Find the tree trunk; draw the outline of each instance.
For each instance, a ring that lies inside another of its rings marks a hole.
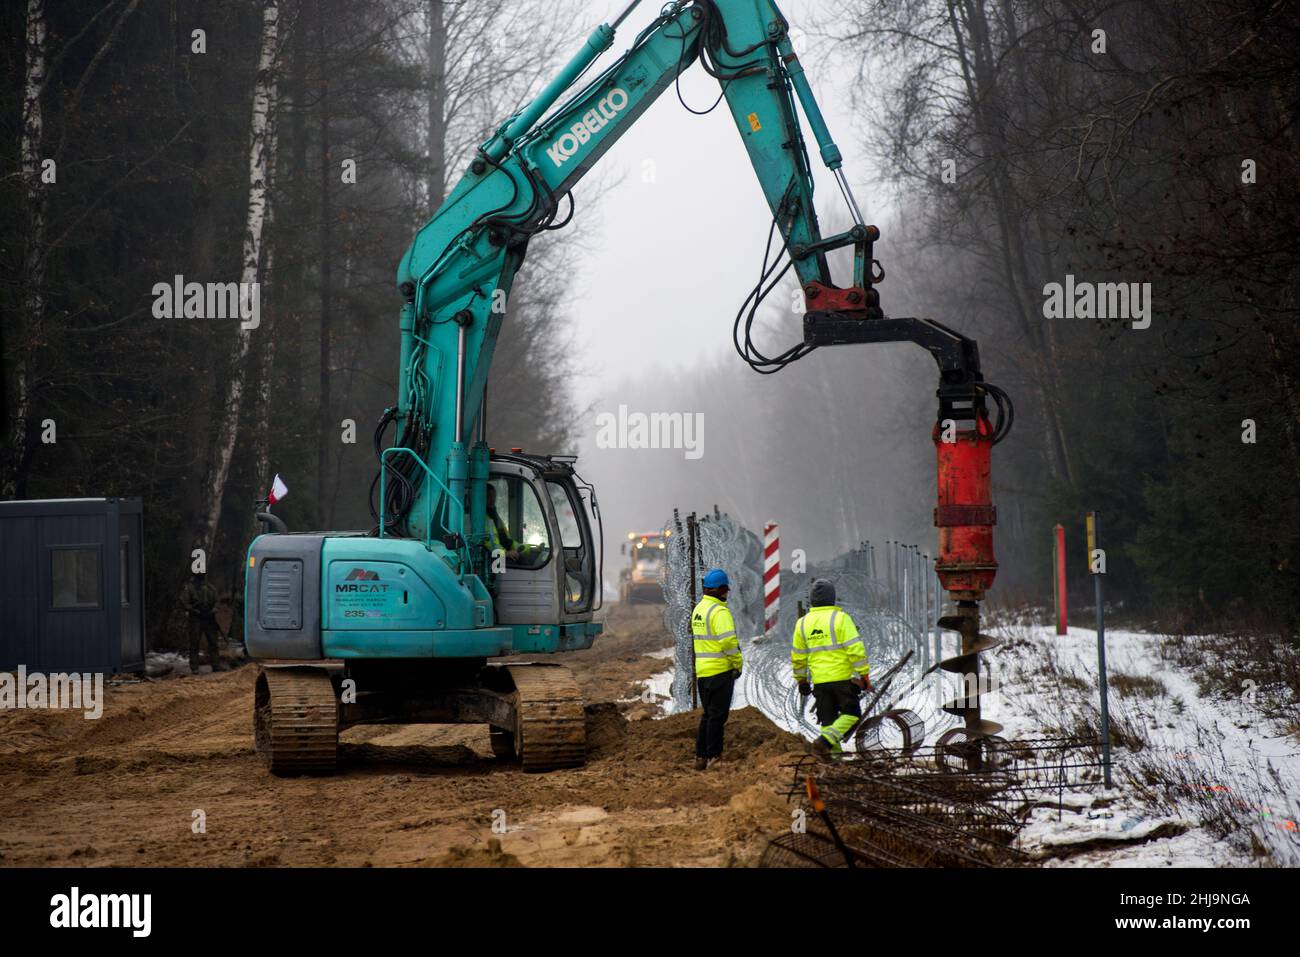
[[[23,264],[21,304],[17,313],[16,335],[10,345],[13,350],[13,399],[9,438],[8,463],[0,496],[7,499],[15,497],[24,485],[22,478],[28,456],[28,422],[30,403],[32,341],[36,338],[43,315],[45,195],[40,182],[40,166],[43,137],[43,117],[40,97],[45,81],[47,30],[43,0],[29,0],[27,10],[26,51],[20,160],[27,201],[28,232]]]
[[[1296,385],[1289,372],[1287,354],[1279,344],[1277,334],[1268,326],[1266,317],[1261,323],[1269,352],[1270,364],[1281,395],[1284,412],[1282,418],[1293,471],[1300,484],[1300,444],[1297,440],[1297,427],[1300,423],[1300,398],[1297,394]],[[1256,309],[1256,315],[1260,317],[1260,312]]]
[[[446,138],[447,132],[445,106],[446,90],[446,53],[447,27],[444,17],[444,0],[428,0],[429,37],[428,42],[429,93],[428,102],[428,136],[427,145],[429,166],[427,183],[430,216],[441,206],[446,187]]]
[[[319,183],[321,220],[320,237],[320,318],[318,379],[319,385],[318,451],[317,462],[317,513],[322,527],[328,528],[332,521],[332,515],[327,503],[328,450],[333,432],[331,409],[330,382],[331,347],[330,336],[332,298],[331,281],[331,222],[332,218],[330,180],[334,172],[330,160],[329,80],[326,68],[326,32],[330,13],[322,5],[317,24],[317,66],[322,72],[320,82],[320,179]]]
[[[270,489],[272,481],[270,470],[270,415],[277,340],[277,326],[272,309],[267,309],[267,296],[263,296],[263,345],[259,358],[257,378],[258,391],[253,431],[254,441],[254,481],[259,491]],[[263,274],[263,288],[268,290],[274,310],[279,308],[274,267],[276,241],[274,207],[268,205],[266,223],[268,236]],[[269,137],[270,159],[273,163],[278,139],[273,124]]]
[[[274,168],[273,155],[275,144],[273,120],[277,96],[277,66],[279,11],[278,0],[266,0],[263,12],[262,40],[257,73],[253,91],[249,156],[249,183],[247,213],[242,252],[241,291],[251,295],[252,284],[258,282],[269,199],[268,187]],[[252,331],[241,321],[237,329],[229,379],[226,386],[216,447],[205,486],[207,503],[201,545],[210,558],[213,553],[228,476],[238,435]]]

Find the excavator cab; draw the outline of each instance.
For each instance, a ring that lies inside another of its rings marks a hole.
[[[488,483],[493,492],[495,515],[489,515],[489,522],[496,521],[503,554],[494,557],[490,584],[497,625],[538,624],[563,625],[588,620],[599,605],[601,584],[588,506],[594,510],[589,488],[574,472],[574,457],[533,455],[517,452],[492,455]]]

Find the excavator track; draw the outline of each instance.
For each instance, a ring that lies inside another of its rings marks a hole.
[[[336,771],[338,743],[338,705],[329,673],[320,668],[262,668],[257,679],[254,716],[255,747],[272,773],[277,775],[328,774]]]
[[[490,743],[494,756],[498,758],[510,759],[516,757],[515,736],[514,732],[490,726]]]
[[[515,690],[514,694],[517,719],[514,741],[524,772],[537,772],[584,765],[585,761],[586,738],[584,701],[572,672],[563,666],[546,664],[507,665]]]

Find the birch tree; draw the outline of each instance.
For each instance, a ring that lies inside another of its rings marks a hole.
[[[270,447],[271,441],[270,418],[278,326],[271,310],[266,310],[262,326],[264,343],[260,351],[257,375],[257,389],[256,410],[253,430],[254,446],[254,467],[253,478],[260,489],[270,489],[273,476],[270,472]],[[275,278],[274,265],[274,244],[268,242],[263,273],[262,288],[273,296],[277,291],[271,285]],[[274,207],[268,205],[266,216],[266,227],[269,232],[274,229]],[[269,149],[274,156],[276,143],[273,123]],[[264,296],[262,305],[266,306],[268,297]]]
[[[249,181],[246,222],[242,246],[241,295],[251,296],[261,273],[263,235],[269,212],[269,186],[274,167],[275,133],[274,120],[277,97],[279,37],[279,0],[267,0],[263,9],[260,55],[253,89],[249,154]],[[236,333],[229,380],[226,385],[216,445],[205,486],[206,505],[201,544],[210,557],[213,552],[228,477],[237,440],[249,362],[252,329],[241,321]]]

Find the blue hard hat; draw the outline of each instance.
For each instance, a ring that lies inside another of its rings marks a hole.
[[[715,568],[706,573],[702,583],[704,588],[712,589],[729,586],[729,580],[724,570]]]

